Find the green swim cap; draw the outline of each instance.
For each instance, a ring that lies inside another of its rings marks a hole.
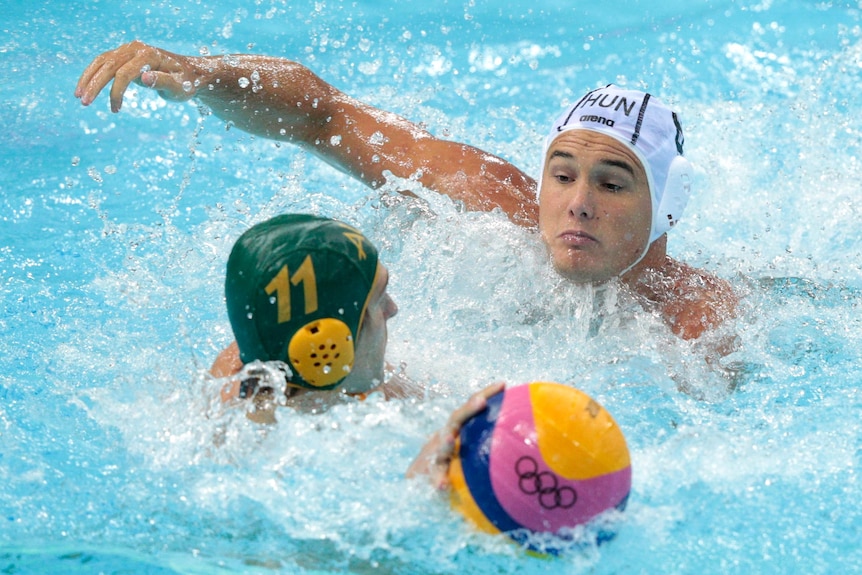
[[[228,315],[243,363],[254,361],[282,361],[290,367],[289,385],[313,389],[332,389],[341,383],[353,367],[355,341],[358,337],[377,271],[378,253],[373,244],[356,229],[341,222],[306,214],[286,214],[260,223],[247,230],[235,243],[227,263],[225,290]]]

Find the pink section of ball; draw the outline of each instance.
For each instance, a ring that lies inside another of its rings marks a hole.
[[[561,529],[585,523],[600,513],[617,505],[629,492],[631,481],[631,467],[585,480],[569,480],[557,475],[544,463],[538,446],[534,417],[528,385],[506,389],[491,441],[489,464],[491,482],[496,498],[511,517],[523,527],[540,532],[557,532]],[[530,472],[538,473],[549,472],[538,479]],[[578,494],[576,500],[571,506],[572,493]],[[538,486],[542,495],[535,493]]]

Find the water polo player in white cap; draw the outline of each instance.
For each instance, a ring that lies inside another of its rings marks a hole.
[[[400,178],[417,178],[424,187],[448,195],[473,210],[502,209],[516,224],[539,229],[557,271],[573,281],[599,284],[618,278],[642,299],[644,306],[659,310],[666,324],[680,337],[694,340],[735,314],[737,299],[728,282],[667,256],[665,233],[681,215],[690,190],[691,172],[683,157],[682,131],[676,115],[650,95],[609,86],[586,94],[555,123],[546,147],[539,183],[509,162],[468,145],[436,138],[415,124],[350,98],[298,63],[280,58],[253,55],[186,57],[135,41],[98,56],[83,73],[74,92],[84,105],[89,105],[111,80],[110,101],[113,112],[120,109],[125,91],[132,81],[158,91],[167,100],[199,99],[221,118],[252,134],[297,144],[376,189],[384,183],[388,173]],[[252,76],[257,79],[253,86],[240,80]]]

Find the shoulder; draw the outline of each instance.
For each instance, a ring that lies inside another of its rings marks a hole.
[[[243,365],[236,342],[233,342],[219,354],[210,369],[210,374],[216,378],[226,378],[235,375],[242,369]],[[221,398],[223,402],[228,402],[238,397],[240,390],[240,383],[239,379],[231,378],[224,385],[221,391]]]
[[[398,399],[423,398],[426,392],[424,386],[410,379],[401,371],[395,372],[391,365],[387,364],[386,368],[388,375],[385,382],[373,390],[373,392],[382,392],[387,400]]]
[[[210,369],[210,374],[217,378],[227,377],[235,374],[239,372],[243,365],[240,355],[237,343],[234,341],[219,354]]]
[[[730,283],[704,270],[694,267],[665,256],[663,263],[643,274],[638,281],[640,285],[638,291],[659,305],[663,318],[677,336],[689,340],[698,338],[708,331],[718,328],[722,323],[735,316],[738,303],[738,297]]]
[[[706,271],[673,260],[670,266],[671,296],[664,304],[665,314],[674,333],[685,339],[694,339],[699,337],[705,332],[716,328],[725,321],[735,316],[738,303],[738,297],[730,283]]]

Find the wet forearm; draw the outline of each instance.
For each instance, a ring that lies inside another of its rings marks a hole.
[[[236,127],[255,135],[302,145],[312,144],[327,122],[328,103],[338,98],[341,94],[302,65],[285,59],[251,55],[227,55],[221,56],[188,58],[188,62],[194,69],[197,80],[196,98],[211,109],[216,116]]]
[[[509,163],[473,147],[436,138],[414,122],[354,99],[330,85],[301,64],[284,59],[263,56],[244,55],[216,57],[197,57],[188,59],[198,83],[195,96],[210,108],[215,115],[240,129],[259,136],[296,144],[313,153],[331,165],[374,188],[381,186],[390,174],[402,179],[417,178],[422,185],[463,202],[468,209],[487,210],[499,207],[520,225],[533,225],[538,217],[534,197],[535,182]]]
[[[407,152],[417,135],[427,135],[414,125],[397,116],[356,101],[327,83],[301,64],[280,58],[249,55],[189,58],[198,82],[196,97],[210,108],[217,117],[240,129],[255,135],[298,145],[313,153],[331,165],[373,187],[381,185],[384,180],[384,171],[389,170],[401,177],[409,177],[415,170]],[[389,147],[395,148],[391,158],[386,154]]]

